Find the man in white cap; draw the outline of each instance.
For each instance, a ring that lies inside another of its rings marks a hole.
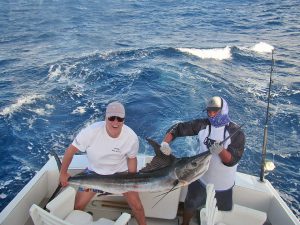
[[[139,148],[139,143],[138,138],[134,131],[124,124],[125,116],[125,110],[123,105],[119,102],[116,101],[109,104],[106,109],[106,114],[105,121],[96,122],[81,130],[72,143],[67,149],[63,157],[60,175],[60,182],[63,187],[68,185],[68,179],[70,175],[67,172],[69,166],[75,153],[79,151],[86,152],[88,160],[88,167],[85,172],[94,172],[103,175],[114,174],[114,173],[127,171],[130,173],[137,173],[137,160],[136,156]],[[128,192],[123,194],[132,210],[139,225],[146,225],[144,210],[137,192]],[[75,204],[75,209],[83,210],[89,202],[96,194],[95,190],[79,190],[76,195]]]
[[[173,125],[167,132],[161,145],[161,151],[165,154],[169,155],[171,153],[171,149],[169,143],[178,137],[197,135],[199,140],[199,153],[209,150],[213,154],[207,172],[201,177],[188,186],[188,192],[185,201],[183,219],[182,225],[188,225],[190,220],[200,206],[204,205],[206,200],[206,185],[212,182],[216,191],[216,196],[218,209],[224,211],[228,211],[232,209],[232,191],[235,181],[235,176],[238,163],[241,158],[244,151],[245,141],[245,137],[243,131],[239,127],[239,126],[231,121],[228,115],[228,106],[226,101],[222,97],[216,96],[210,99],[206,107],[208,118],[192,120],[193,121],[183,122]],[[221,144],[221,141],[230,136],[231,137]]]

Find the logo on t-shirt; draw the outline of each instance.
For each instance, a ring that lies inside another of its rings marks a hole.
[[[206,145],[208,149],[216,142],[215,140],[211,139],[208,137],[206,137],[203,143],[205,144],[203,145]]]
[[[122,151],[120,149],[115,147],[115,148],[112,149],[112,152],[120,153]]]

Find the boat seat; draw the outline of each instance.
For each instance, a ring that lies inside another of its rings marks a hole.
[[[88,213],[80,210],[74,210],[74,206],[76,193],[75,189],[69,186],[45,206],[49,210],[50,214],[54,215],[64,220],[77,225],[82,225],[87,224],[93,221],[93,220],[92,216]]]
[[[54,221],[54,223],[44,223],[47,224],[61,224],[84,225],[112,225],[116,224],[121,225],[128,223],[131,217],[131,215],[127,213],[123,213],[117,220],[118,221],[113,221],[105,218],[101,218],[97,221],[93,221],[93,217],[89,213],[79,210],[74,210],[75,197],[76,193],[75,189],[71,187],[68,187],[63,191],[50,202],[45,207],[50,211],[48,212],[35,205],[32,206],[30,210],[31,215],[35,215],[39,215],[39,220],[35,220],[33,216],[32,217],[35,224],[40,225],[39,221],[43,219],[46,221]]]
[[[33,204],[30,209],[30,214],[33,221],[34,225],[74,225],[79,223],[72,223],[74,222],[64,220],[52,214],[41,208],[37,205]],[[110,220],[105,218],[100,218],[100,219],[96,221],[92,221],[88,223],[82,223],[82,222],[79,224],[92,225],[127,225],[131,217],[130,214],[126,213],[122,213],[120,217],[115,221]]]
[[[239,224],[248,225],[263,225],[267,218],[266,213],[261,211],[250,208],[236,204],[233,205],[233,209],[230,211],[218,211],[216,204],[215,192],[213,184],[208,184],[206,188],[207,194],[206,204],[204,208],[200,211],[200,215],[201,225],[241,225]]]

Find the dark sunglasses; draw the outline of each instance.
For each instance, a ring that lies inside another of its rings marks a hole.
[[[123,122],[125,118],[123,118],[116,116],[110,116],[112,117],[108,117],[108,120],[112,122],[113,120],[114,122],[116,118],[118,122]]]

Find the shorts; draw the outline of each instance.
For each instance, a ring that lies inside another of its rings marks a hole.
[[[78,192],[92,192],[97,193],[101,195],[105,195],[112,194],[101,190],[90,188],[79,187],[78,190]],[[87,168],[82,172],[80,173],[83,174],[88,175],[95,174],[95,172]]]
[[[186,197],[184,206],[185,210],[193,212],[197,210],[199,208],[205,205],[206,201],[206,187],[198,180],[197,180],[193,182],[188,186],[188,192]],[[216,191],[216,193],[215,198],[216,196],[218,210],[223,211],[230,211],[232,208],[233,203],[232,198],[232,192],[233,186],[229,189],[224,191]]]

